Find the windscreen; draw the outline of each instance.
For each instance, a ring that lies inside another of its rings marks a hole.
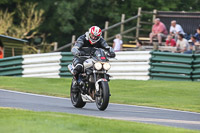
[[[95,60],[99,61],[106,62],[107,60],[105,53],[103,49],[100,48],[96,50],[94,54],[94,56]]]

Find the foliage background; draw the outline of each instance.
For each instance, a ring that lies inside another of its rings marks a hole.
[[[19,11],[17,6],[26,7],[27,2],[37,4],[36,11],[42,10],[43,12],[42,16],[43,20],[40,25],[33,30],[46,35],[47,42],[58,42],[59,47],[67,43],[71,42],[71,37],[74,33],[77,37],[82,34],[86,32],[90,26],[95,25],[99,25],[103,30],[105,21],[109,21],[109,25],[119,22],[121,19],[121,15],[123,12],[126,16],[126,18],[136,15],[138,7],[142,7],[142,10],[148,11],[152,11],[154,9],[165,11],[200,11],[200,1],[198,0],[147,0],[102,0],[48,0],[50,1],[44,0],[0,0],[0,9],[5,12],[7,9],[7,12],[13,14],[13,24],[20,25],[21,19],[18,13]]]

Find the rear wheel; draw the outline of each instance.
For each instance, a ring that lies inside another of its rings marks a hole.
[[[73,79],[72,82],[70,92],[71,101],[73,106],[77,108],[83,108],[85,106],[86,102],[83,102],[80,91],[76,92],[77,93],[73,92],[72,93],[72,89]]]
[[[101,82],[99,86],[99,96],[98,96],[95,98],[97,107],[98,109],[103,111],[104,110],[107,108],[109,101],[109,95],[110,97],[109,91],[109,87],[108,82]]]

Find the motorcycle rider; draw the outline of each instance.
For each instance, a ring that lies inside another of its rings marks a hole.
[[[73,63],[74,69],[72,74],[73,74],[74,81],[72,84],[72,92],[77,92],[78,90],[77,82],[78,78],[78,76],[83,70],[83,62],[87,59],[85,58],[81,58],[78,56],[84,56],[89,55],[93,52],[92,49],[93,48],[100,48],[104,49],[109,52],[108,53],[109,57],[113,58],[115,57],[115,53],[112,47],[109,46],[106,42],[101,35],[102,35],[102,33],[101,29],[97,26],[92,26],[89,30],[89,31],[79,37],[75,43],[75,44],[71,50],[71,51],[74,56]]]

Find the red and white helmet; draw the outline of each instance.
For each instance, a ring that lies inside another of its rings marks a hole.
[[[92,26],[89,30],[89,41],[92,45],[93,44],[99,41],[101,37],[102,32],[100,28],[97,26]]]

